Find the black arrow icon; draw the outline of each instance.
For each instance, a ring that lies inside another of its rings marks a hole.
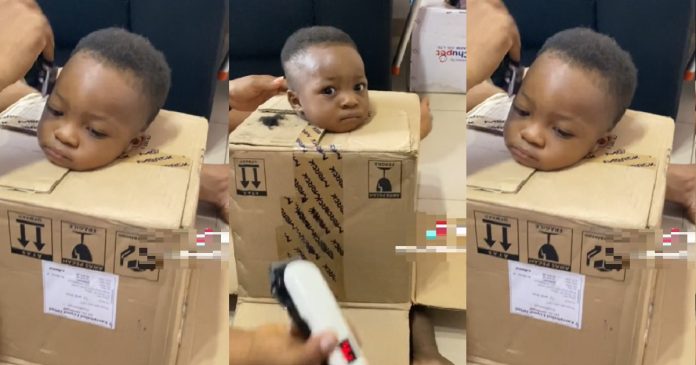
[[[503,226],[502,229],[502,238],[501,242],[500,242],[506,252],[512,245],[512,244],[508,242],[507,231],[507,227]]]
[[[257,172],[257,168],[255,167],[253,168],[254,180],[253,179],[252,184],[256,187],[254,188],[258,188],[261,182],[258,179]]]
[[[241,183],[244,188],[245,188],[248,186],[249,182],[246,178],[246,172],[245,174],[246,168],[247,167],[241,167],[242,171],[242,178]]]
[[[488,223],[486,225],[486,230],[487,236],[484,240],[491,248],[495,243],[496,241],[492,239],[492,234],[491,225],[492,224]]]
[[[45,248],[45,243],[42,242],[41,233],[41,227],[37,226],[36,227],[36,241],[34,241],[34,243],[39,252],[40,251],[41,251],[44,246]]]
[[[18,238],[18,240],[23,247],[25,247],[27,246],[29,242],[26,238],[25,229],[25,225],[22,223],[20,223],[20,238]]]

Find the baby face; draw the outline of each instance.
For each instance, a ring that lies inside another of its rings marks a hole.
[[[117,159],[123,153],[141,143],[148,116],[146,102],[132,75],[100,62],[88,54],[78,53],[72,57],[64,67],[48,100],[38,127],[38,137],[39,143],[47,159],[56,165],[78,171],[92,170],[106,165]]]
[[[366,77],[362,60],[357,51],[351,47],[343,45],[322,45],[310,47],[293,62],[292,68],[291,89],[288,93],[288,98],[295,111],[310,123],[331,132],[339,133],[352,131],[364,125],[369,119],[369,103]]]
[[[602,81],[597,74],[569,64],[557,56],[546,52],[536,59],[526,75],[508,116],[504,129],[504,139],[507,147],[516,161],[523,165],[545,171],[556,170],[568,167],[578,162],[598,147],[606,143],[609,132],[613,125],[613,118],[616,114],[616,106],[611,97],[602,86]]]

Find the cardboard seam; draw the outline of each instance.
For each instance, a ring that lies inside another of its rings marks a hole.
[[[355,302],[337,302],[341,308],[364,309],[398,310],[409,310],[412,305],[410,302],[398,303],[371,303],[367,302],[363,303]],[[257,304],[265,304],[280,305],[275,299],[244,296],[238,296],[238,305],[242,303]]]

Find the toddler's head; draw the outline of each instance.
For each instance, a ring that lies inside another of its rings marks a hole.
[[[585,28],[576,28],[558,32],[547,40],[529,69],[515,98],[504,128],[505,143],[515,160],[524,165],[544,171],[561,169],[575,164],[588,154],[608,142],[609,133],[622,117],[630,104],[636,88],[637,72],[630,55],[622,49],[612,38]]]
[[[336,28],[324,26],[316,26],[298,30],[288,38],[281,52],[281,61],[288,84],[288,100],[298,115],[312,124],[331,132],[347,132],[357,129],[369,120],[369,103],[366,79],[363,62],[352,39],[345,33]]]
[[[116,27],[96,31],[81,39],[61,72],[49,97],[38,127],[38,140],[47,158],[54,164],[78,171],[91,170],[107,165],[129,150],[142,142],[145,130],[155,118],[166,99],[170,85],[170,70],[163,54],[157,50],[143,37]]]

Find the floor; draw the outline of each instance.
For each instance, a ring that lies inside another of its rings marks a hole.
[[[686,81],[683,86],[680,104],[675,126],[675,134],[671,159],[672,163],[683,164],[696,164],[696,120],[695,109],[696,105],[694,81]],[[663,231],[668,232],[673,228],[678,228],[683,231],[696,231],[696,227],[684,218],[682,209],[677,205],[667,202],[663,214]]]

